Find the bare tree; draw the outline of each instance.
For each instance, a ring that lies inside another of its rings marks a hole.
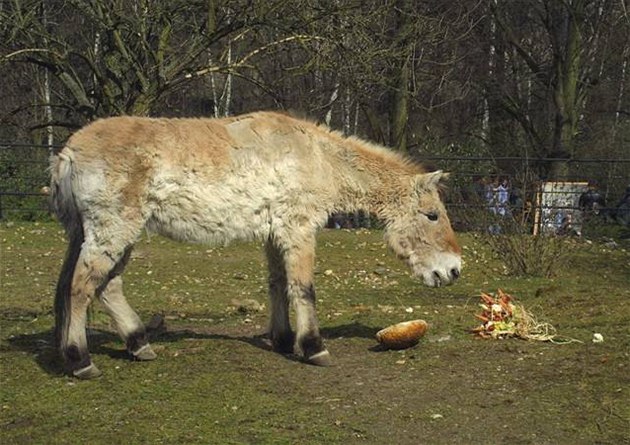
[[[143,0],[71,0],[57,3],[58,8],[44,20],[42,16],[27,13],[38,2],[17,0],[10,4],[9,19],[23,24],[13,27],[15,50],[3,54],[3,62],[34,64],[46,68],[63,87],[66,104],[88,120],[97,116],[123,114],[150,115],[161,98],[196,79],[219,72],[237,76],[239,71],[249,69],[257,57],[281,44],[309,40],[310,36],[294,34],[284,35],[275,42],[263,42],[234,58],[231,42],[240,40],[266,26],[274,26],[269,17],[276,16],[285,3],[281,1],[231,1],[207,0],[202,2]]]
[[[510,4],[490,0],[489,4],[493,19],[498,26],[503,44],[507,45],[503,58],[514,75],[511,81],[492,82],[486,83],[496,101],[496,110],[505,110],[521,127],[535,155],[560,159],[551,165],[550,176],[565,177],[569,174],[567,160],[575,156],[577,138],[580,132],[580,120],[585,108],[587,98],[600,75],[597,68],[606,61],[602,57],[608,37],[610,18],[616,12],[612,2],[607,0],[589,2],[582,0],[570,0],[550,2],[540,0],[521,3],[520,8]]]

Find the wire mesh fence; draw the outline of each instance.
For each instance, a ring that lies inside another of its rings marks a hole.
[[[48,169],[50,148],[48,146],[24,144],[0,144],[0,219],[12,219],[35,220],[48,218],[48,202],[46,188],[50,182]]]
[[[584,225],[591,221],[607,224],[630,225],[630,159],[535,159],[520,157],[426,157],[422,160],[451,174],[445,194],[445,200],[455,227],[460,230],[499,230],[501,220],[517,221],[534,232],[571,233],[580,234]],[[47,191],[49,183],[48,161],[52,147],[40,145],[0,143],[0,219],[39,220],[50,218]],[[331,224],[346,227],[366,224],[366,217],[359,215],[346,216],[331,219]],[[565,164],[567,174],[549,179],[551,166],[560,162]]]
[[[502,226],[516,224],[534,233],[581,234],[584,225],[630,224],[630,159],[572,159],[509,157],[432,157],[425,160],[452,173],[449,190],[446,194],[446,200],[455,226],[462,230],[476,229],[497,230]],[[564,174],[558,175],[555,166],[562,163]]]

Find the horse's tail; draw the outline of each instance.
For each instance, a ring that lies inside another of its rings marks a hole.
[[[74,169],[73,154],[70,148],[66,147],[58,153],[52,156],[50,161],[51,177],[51,207],[65,229],[69,242],[68,248],[57,286],[54,305],[55,313],[55,333],[58,346],[62,345],[68,333],[72,282],[75,269],[84,239],[84,233],[81,215],[77,205],[72,180]]]

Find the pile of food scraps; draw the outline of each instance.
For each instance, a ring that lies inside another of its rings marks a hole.
[[[521,304],[516,303],[514,297],[499,289],[495,296],[482,292],[480,306],[483,312],[474,315],[483,323],[472,329],[472,332],[482,338],[492,338],[496,339],[514,337],[530,340],[545,341],[553,341],[556,337],[555,328],[548,323],[538,322],[530,312]]]

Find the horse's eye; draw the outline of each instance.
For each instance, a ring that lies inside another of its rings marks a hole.
[[[428,212],[430,213],[426,213],[426,217],[431,221],[437,221],[438,219],[438,214],[434,212]]]
[[[432,221],[436,221],[440,218],[439,217],[438,213],[433,211],[429,212],[425,212],[421,210],[418,210],[418,213],[424,215],[428,220]]]

